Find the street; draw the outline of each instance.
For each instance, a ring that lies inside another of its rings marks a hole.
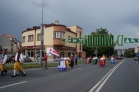
[[[45,69],[36,68],[32,69],[26,69],[26,73],[27,73],[26,77],[22,77],[21,75],[13,78],[9,76],[11,76],[13,72],[14,71],[10,70],[9,71],[7,75],[2,77],[0,75],[0,92],[138,92],[139,90],[139,86],[138,88],[139,82],[139,66],[138,62],[134,62],[133,59],[124,58],[126,59],[124,60],[118,60],[116,64],[111,64],[108,62],[107,62],[105,67],[99,67],[99,64],[95,65],[91,64],[85,64],[74,66],[75,67],[69,69],[66,71],[57,71],[57,67],[48,68],[47,70]]]

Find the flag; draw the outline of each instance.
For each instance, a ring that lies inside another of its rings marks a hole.
[[[51,47],[50,46],[49,54],[51,54],[57,57],[59,57],[59,55],[57,51],[56,51]]]

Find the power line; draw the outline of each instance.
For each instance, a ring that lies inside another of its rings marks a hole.
[[[7,22],[16,20],[25,16],[31,13],[37,9],[41,6],[43,5],[41,5],[31,11],[23,15],[9,20],[1,21],[0,22]]]

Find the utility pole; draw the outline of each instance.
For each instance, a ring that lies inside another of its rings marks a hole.
[[[42,5],[42,17],[41,30],[41,42],[40,55],[40,64],[42,67],[43,63],[42,53],[43,49],[43,35],[44,31],[43,22],[43,10],[44,4],[44,0],[43,0]]]
[[[98,53],[97,48],[97,43],[96,45],[96,58]]]

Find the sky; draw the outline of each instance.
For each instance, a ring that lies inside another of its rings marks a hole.
[[[127,37],[130,37],[139,38],[139,0],[44,0],[44,14],[43,13],[44,18],[43,20],[44,24],[54,23],[57,20],[59,20],[59,23],[64,25],[69,26],[77,25],[83,28],[83,34],[85,35],[89,34],[97,29],[102,28],[106,28],[110,34],[111,33],[115,36],[115,40],[118,37],[116,36],[121,34]],[[26,30],[27,28],[31,28],[34,26],[38,26],[41,24],[42,12],[42,2],[43,0],[0,0],[0,34],[10,34],[14,35],[20,42],[22,39],[22,31]],[[128,48],[137,46],[138,44],[130,44],[119,47],[117,45],[117,48]]]

